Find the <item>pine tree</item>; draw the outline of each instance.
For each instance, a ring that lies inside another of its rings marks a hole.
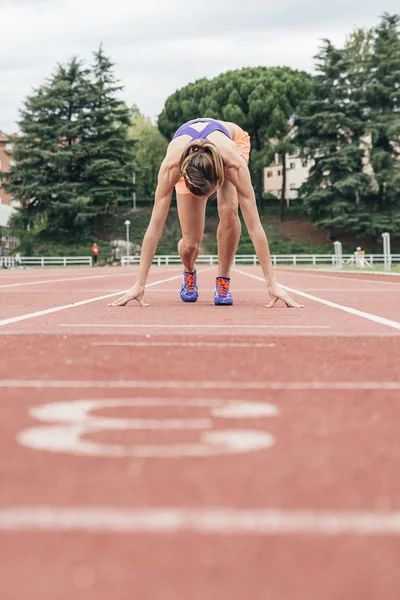
[[[73,229],[77,218],[80,222],[91,216],[87,211],[88,200],[82,197],[79,182],[79,161],[80,149],[77,143],[81,126],[82,91],[87,85],[88,73],[77,59],[73,59],[67,66],[59,65],[52,77],[26,100],[19,124],[21,135],[13,139],[13,149],[12,153],[14,164],[7,176],[6,189],[22,202],[21,219],[25,228],[35,229],[45,236],[51,235],[56,231],[62,233]]]
[[[308,179],[302,187],[301,192],[306,209],[314,222],[320,227],[326,229],[329,239],[336,227],[351,229],[358,227],[362,198],[368,194],[370,182],[368,175],[363,172],[363,161],[364,151],[362,140],[365,130],[362,104],[357,97],[351,79],[351,71],[347,52],[337,49],[326,39],[317,58],[317,69],[318,73],[314,79],[314,87],[312,99],[304,103],[296,120],[297,133],[295,141],[302,149],[303,155],[314,162]]]
[[[133,152],[134,142],[128,138],[128,130],[131,123],[131,115],[129,109],[118,99],[118,93],[124,88],[116,81],[113,71],[114,65],[104,53],[101,46],[94,54],[94,63],[92,67],[92,78],[84,126],[81,136],[81,146],[84,152],[84,165],[82,181],[85,192],[90,197],[92,205],[100,215],[109,213],[118,203],[132,201],[133,185]]]
[[[379,213],[374,216],[375,231],[386,228],[398,234],[400,233],[400,29],[400,16],[384,14],[380,23],[372,32],[373,38],[372,47],[365,60],[368,66],[367,76],[365,86],[365,95],[368,112],[369,129],[371,138],[370,159],[378,189],[378,207]]]
[[[23,204],[17,221],[20,230],[28,230],[48,239],[89,237],[95,228],[99,217],[110,212],[111,206],[132,199],[132,143],[128,139],[128,128],[130,124],[130,112],[115,95],[122,89],[116,83],[112,70],[113,66],[101,48],[95,54],[95,61],[92,69],[84,68],[81,62],[75,58],[66,65],[59,65],[53,75],[26,100],[19,124],[21,135],[13,141],[13,159],[15,164],[7,175],[6,189]]]

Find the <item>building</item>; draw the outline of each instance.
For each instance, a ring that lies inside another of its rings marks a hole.
[[[9,140],[9,136],[5,135],[0,129],[0,172],[5,172],[9,171],[12,164],[12,158],[6,154],[12,149],[12,145]],[[19,207],[19,201],[14,201],[11,195],[7,193],[2,185],[1,176],[0,178],[0,204],[9,205],[16,207]],[[12,137],[13,137],[17,134],[13,134]]]
[[[301,186],[307,179],[312,165],[312,161],[300,158],[297,154],[286,154],[286,200],[288,207],[290,204],[290,200],[295,200],[298,196],[298,191]],[[275,158],[273,163],[264,169],[264,192],[273,194],[280,199],[283,183],[283,167],[281,161],[281,157],[275,153]]]
[[[5,203],[1,203],[0,206],[0,257],[9,255],[16,248],[18,244],[18,240],[10,235],[8,227],[8,223],[11,216],[15,211],[13,207]]]
[[[0,256],[7,256],[15,249],[18,244],[18,240],[10,235],[8,227],[9,218],[15,210],[20,204],[19,202],[14,200],[11,195],[7,193],[2,185],[2,179],[0,176]],[[12,164],[12,158],[6,154],[11,150],[12,146],[9,140],[9,136],[5,135],[0,129],[0,172],[8,172]]]

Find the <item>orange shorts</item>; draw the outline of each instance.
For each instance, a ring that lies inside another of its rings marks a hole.
[[[236,134],[233,140],[237,147],[241,156],[245,159],[247,163],[249,162],[250,150],[251,148],[250,137],[248,133],[240,128],[239,126],[235,125],[236,129]],[[187,194],[191,194],[187,188],[183,176],[178,182],[175,187],[177,193],[182,195]]]

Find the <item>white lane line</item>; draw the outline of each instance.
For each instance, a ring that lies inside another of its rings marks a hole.
[[[21,283],[17,283],[2,285],[0,285],[0,289],[7,288],[19,287],[23,286],[44,284],[51,283],[61,283],[70,282],[84,280],[88,280],[104,278],[112,278],[124,276],[128,274],[124,273],[125,274],[119,273],[121,274],[107,275],[96,276],[82,277],[71,278],[59,279],[54,279],[34,281],[28,281]]]
[[[55,388],[76,389],[101,388],[108,389],[182,389],[239,390],[292,390],[296,391],[309,390],[400,390],[400,381],[373,382],[359,381],[340,382],[336,381],[330,382],[311,381],[305,382],[283,382],[231,381],[199,381],[163,380],[157,381],[127,380],[123,381],[119,380],[45,380],[1,379],[0,388],[30,388],[51,389]]]
[[[82,301],[77,302],[40,311],[14,317],[0,321],[0,326],[4,326],[13,323],[41,316],[84,305],[123,294],[126,291],[119,291],[114,293],[101,296]],[[179,275],[166,279],[154,282],[147,284],[147,287],[149,287],[162,284],[174,280],[179,279],[183,276],[180,273]]]
[[[153,508],[120,509],[108,507],[76,507],[20,506],[0,509],[0,530],[10,532],[79,532],[128,534],[172,534],[188,532],[193,534],[230,535],[280,536],[303,535],[336,536],[346,535],[369,536],[381,535],[400,536],[400,512],[288,510],[275,509],[243,509],[221,508],[217,509]]]
[[[323,269],[316,269],[318,270],[301,268],[296,269],[290,268],[284,269],[276,267],[281,274],[290,272],[294,273],[299,272],[306,272],[309,274],[313,274],[317,275],[321,272],[325,278],[339,280],[346,280],[351,282],[362,281],[362,282],[375,284],[379,283],[383,284],[399,286],[400,282],[388,281],[382,278],[382,279],[371,280],[362,278],[345,277],[337,275],[325,275],[328,273],[336,272],[331,270]],[[390,277],[391,276],[400,276],[400,273],[371,272],[346,271],[342,274],[362,274],[370,276],[378,275]],[[321,280],[321,277],[318,278]]]
[[[200,348],[272,348],[276,347],[276,343],[229,343],[219,342],[221,343],[213,342],[176,342],[123,342],[92,342],[91,346],[104,346],[127,347],[167,347]]]
[[[84,280],[88,280],[104,278],[112,278],[121,277],[133,274],[125,272],[124,273],[100,275],[96,276],[91,276],[71,278],[53,279],[49,279],[37,281],[28,281],[17,283],[2,285],[0,285],[0,289],[7,288],[19,287],[29,285],[35,285],[51,283],[61,283],[77,281]],[[176,271],[177,269],[172,270]]]
[[[391,293],[395,290],[391,289],[369,289],[365,288],[361,289],[349,289],[345,291],[341,288],[306,288],[307,292],[313,291],[324,292],[340,292],[349,296],[353,293],[366,293],[370,294]],[[177,287],[173,288],[165,288],[157,290],[152,289],[150,290],[146,290],[146,293],[152,294],[177,293]],[[104,292],[113,290],[115,288],[108,288],[96,289],[92,288],[88,289],[84,289],[80,288],[79,290],[74,290],[74,293],[85,293]],[[264,289],[248,289],[235,289],[233,293],[249,293],[266,294]],[[35,289],[30,291],[32,291],[36,294],[41,293],[46,295],[50,292],[46,289]],[[213,294],[215,289],[205,289],[201,287],[202,296],[205,293]],[[66,292],[65,288],[54,289],[53,287],[50,293],[57,293]],[[25,289],[19,289],[17,290],[13,290],[13,293],[25,293]]]
[[[312,291],[325,292],[338,292],[345,293],[346,295],[350,294],[354,292],[367,293],[369,294],[374,293],[380,293],[385,292],[392,293],[394,292],[393,288],[384,289],[380,288],[381,289],[371,288],[352,288],[348,287],[347,289],[339,288],[320,288],[322,287],[317,288],[307,287],[306,290],[308,292]]]
[[[280,286],[288,291],[309,299],[320,303],[330,307],[335,308],[353,315],[359,316],[365,319],[400,330],[400,322],[395,321],[352,308],[314,296],[290,287],[283,285]],[[251,278],[256,279],[265,283],[265,280],[261,277],[236,269],[234,270],[237,272],[246,275]]]
[[[146,324],[133,324],[129,323],[121,324],[103,323],[101,324],[59,324],[59,327],[96,328],[116,328],[163,329],[231,329],[312,329],[328,329],[332,326],[299,325],[255,325],[253,324],[243,325],[228,324],[230,325],[199,324],[154,324],[150,323]]]

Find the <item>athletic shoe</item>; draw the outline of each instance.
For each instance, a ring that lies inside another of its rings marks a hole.
[[[180,294],[182,301],[187,302],[197,302],[198,298],[197,276],[196,271],[192,272],[188,272],[184,271],[182,284]]]
[[[214,299],[214,305],[233,305],[233,299],[230,290],[230,278],[226,277],[216,277],[216,283]]]

